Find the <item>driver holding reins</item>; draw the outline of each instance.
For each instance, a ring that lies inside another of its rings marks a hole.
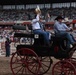
[[[61,16],[59,16],[55,18],[57,19],[54,20],[56,20],[54,24],[54,27],[55,35],[58,36],[66,37],[68,40],[70,44],[75,45],[76,45],[76,42],[72,34],[71,36],[69,32],[73,30],[73,29],[69,27],[64,23],[62,22],[64,18]]]

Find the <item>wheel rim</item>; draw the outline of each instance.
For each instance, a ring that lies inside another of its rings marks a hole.
[[[76,71],[74,65],[68,61],[67,61],[63,60],[65,61],[60,61],[55,64],[52,69],[52,75],[76,75]]]
[[[27,58],[28,60],[28,58],[30,54],[36,56],[34,57],[38,56],[36,54],[35,55],[33,51],[27,48],[21,48],[21,49],[14,53],[11,59],[10,64],[11,70],[13,74],[14,75],[31,75],[32,74],[30,70],[29,71],[28,63],[29,65]],[[37,68],[38,66],[38,68],[37,72],[39,69],[39,62]],[[34,72],[33,70],[34,74],[36,74],[35,70]]]
[[[40,61],[41,64],[40,69],[38,73],[38,75],[42,75],[46,73],[47,73],[50,68],[52,63],[52,59],[49,57],[39,57]]]

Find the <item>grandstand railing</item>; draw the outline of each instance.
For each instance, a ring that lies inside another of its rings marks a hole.
[[[31,21],[0,21],[0,26],[5,25],[5,26],[10,25],[20,24],[23,25],[31,25]],[[46,22],[45,24],[47,29],[52,29],[54,24],[54,22]],[[72,20],[71,24],[72,24],[74,29],[76,29],[76,20]]]

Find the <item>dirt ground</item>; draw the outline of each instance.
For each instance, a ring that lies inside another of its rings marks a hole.
[[[12,58],[8,57],[0,56],[0,75],[12,75],[12,73],[10,69],[10,59]]]
[[[10,68],[10,63],[11,57],[0,56],[0,75],[13,75]],[[51,67],[49,71],[47,72],[49,73],[43,74],[46,75],[51,75]],[[53,64],[58,60],[54,59],[54,63]]]

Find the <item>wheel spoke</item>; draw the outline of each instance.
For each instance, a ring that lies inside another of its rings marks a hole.
[[[13,68],[14,69],[21,67],[23,65],[20,65]]]
[[[41,65],[43,65],[48,68],[50,66],[45,65],[47,64],[42,63]]]
[[[25,74],[24,73],[24,67],[23,67],[21,75]]]
[[[23,67],[22,67],[15,73],[18,74]]]

